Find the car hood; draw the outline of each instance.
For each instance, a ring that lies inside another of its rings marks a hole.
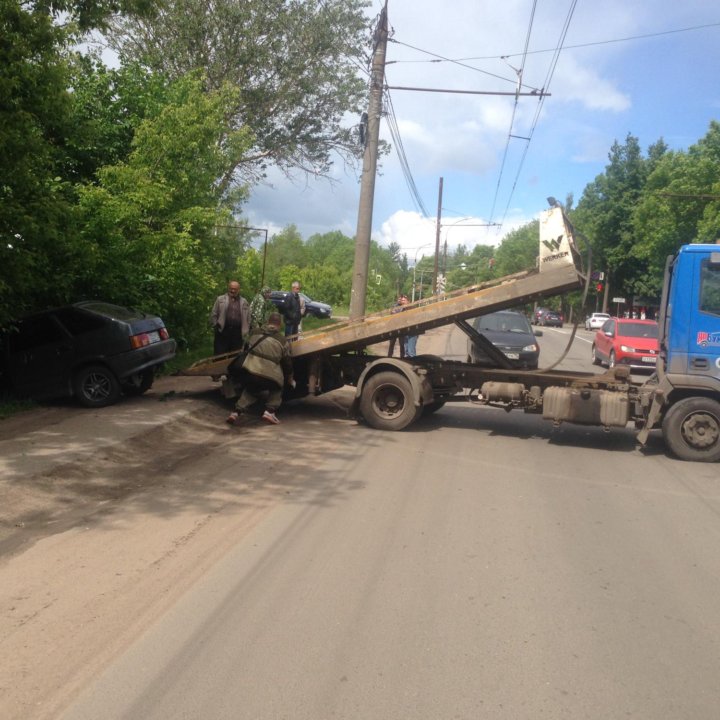
[[[659,351],[659,343],[657,338],[632,337],[626,336],[618,336],[614,339],[617,345],[626,345],[635,348],[636,350],[651,351]]]

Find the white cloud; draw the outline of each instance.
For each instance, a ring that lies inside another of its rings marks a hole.
[[[630,41],[622,39],[718,21],[708,0],[661,0],[648,4],[611,0],[601,3],[578,3],[532,141],[525,142],[539,106],[536,98],[505,96],[390,91],[402,141],[416,186],[429,213],[435,214],[439,177],[444,177],[443,214],[478,218],[477,222],[504,220],[502,229],[443,227],[442,238],[450,246],[497,242],[506,232],[527,222],[544,207],[547,195],[580,197],[583,187],[604,169],[612,142],[633,132],[645,147],[659,137],[699,139],[696,127],[704,128],[716,115],[717,97],[708,97],[718,59],[717,28]],[[388,48],[387,82],[392,86],[512,92],[530,21],[530,8],[526,0],[504,0],[502,4],[460,0],[440,6],[428,0],[391,0],[388,15],[395,34]],[[292,184],[276,177],[276,188],[255,188],[248,210],[255,226],[296,224],[304,235],[338,229],[352,237],[356,231],[359,191],[358,176],[341,168],[333,185],[314,180]],[[435,219],[417,214],[394,150],[382,161],[376,184],[373,227],[374,237],[384,244],[398,242],[412,261],[417,247],[435,242]],[[543,87],[568,8],[543,3],[536,8],[525,66],[525,89]],[[373,0],[370,16],[378,12],[383,1]],[[381,123],[383,138],[390,140],[386,122]],[[667,71],[674,70],[673,85],[668,85]],[[459,62],[437,62],[437,55]],[[693,82],[677,81],[685,73]],[[678,112],[690,106],[694,112]]]

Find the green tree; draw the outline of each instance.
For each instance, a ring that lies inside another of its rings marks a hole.
[[[494,256],[495,260],[494,271],[497,276],[503,276],[535,268],[537,264],[537,260],[539,249],[539,221],[535,220],[507,234],[497,249]]]
[[[209,89],[216,89],[229,82],[241,90],[232,111],[235,127],[248,127],[254,139],[253,151],[242,158],[237,170],[246,181],[262,175],[270,163],[286,170],[297,168],[315,175],[327,173],[334,153],[349,159],[358,156],[359,146],[355,133],[342,124],[347,113],[357,116],[366,96],[365,80],[357,73],[358,63],[366,64],[364,57],[368,40],[365,0],[329,0],[305,2],[294,0],[180,0],[160,5],[152,17],[119,16],[107,38],[124,59],[137,60],[155,71],[174,78],[202,69]]]
[[[203,92],[201,81],[190,77],[174,84],[169,93],[170,100],[157,115],[140,122],[128,161],[102,168],[98,174],[100,184],[81,188],[80,214],[83,228],[82,238],[92,251],[93,262],[86,265],[83,282],[86,293],[124,304],[141,306],[162,314],[176,335],[190,342],[197,340],[213,294],[224,287],[226,273],[217,261],[228,253],[227,243],[235,238],[216,233],[217,226],[230,226],[232,206],[222,194],[215,180],[225,169],[234,164],[251,144],[245,131],[230,133],[223,125],[234,90],[228,89],[214,93]]]

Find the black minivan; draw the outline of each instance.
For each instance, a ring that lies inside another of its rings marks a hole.
[[[176,343],[170,337],[161,318],[137,310],[97,301],[85,301],[34,314],[14,322],[0,337],[0,375],[3,385],[17,396],[44,399],[74,396],[85,407],[101,407],[115,403],[123,395],[140,395],[152,386],[156,370],[175,355]]]
[[[472,319],[472,325],[474,329],[486,337],[493,345],[504,353],[508,360],[511,367],[521,369],[538,369],[540,349],[535,336],[542,336],[542,331],[533,329],[525,315],[516,311],[502,310]],[[468,362],[494,367],[493,362],[483,350],[473,340],[468,340]]]

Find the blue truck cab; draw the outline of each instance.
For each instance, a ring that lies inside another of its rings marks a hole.
[[[639,436],[642,442],[650,428],[661,426],[665,441],[673,452],[681,459],[712,462],[720,460],[720,245],[693,244],[684,246],[667,261],[660,312],[660,356],[655,375],[645,387],[653,393],[644,429]]]
[[[709,387],[720,391],[720,245],[695,244],[683,246],[675,256],[668,259],[664,284],[667,289],[667,299],[663,298],[664,316],[661,327],[661,339],[664,344],[666,373],[675,376],[691,376],[696,382],[705,377]]]

